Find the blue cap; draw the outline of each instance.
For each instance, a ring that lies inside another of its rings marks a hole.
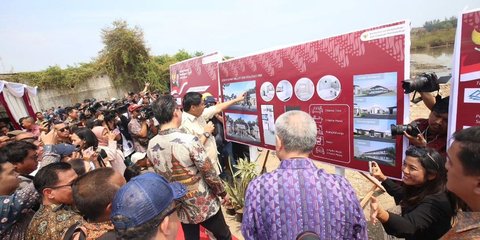
[[[207,104],[212,104],[216,103],[216,101],[214,97],[212,96],[207,96],[206,98],[205,96],[204,103]]]
[[[155,173],[144,173],[132,179],[117,192],[112,202],[111,220],[116,230],[124,230],[137,227],[161,214],[166,214],[176,199],[183,197],[187,191],[185,186],[177,182],[170,183],[163,177]]]
[[[72,154],[75,150],[75,146],[71,144],[61,143],[59,144],[54,145],[54,149],[55,153],[56,153],[62,156],[68,156]]]

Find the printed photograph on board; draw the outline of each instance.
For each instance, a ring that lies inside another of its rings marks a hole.
[[[261,105],[262,122],[264,139],[265,144],[275,146],[275,127],[274,110],[273,105]]]
[[[271,101],[274,98],[275,94],[275,88],[273,84],[269,82],[264,82],[261,86],[260,91],[260,95],[263,100],[267,102]]]
[[[313,96],[314,95],[315,87],[312,81],[308,78],[304,78],[306,77],[299,79],[295,85],[295,94],[298,99],[302,101],[306,101],[310,100]]]
[[[226,135],[231,139],[240,141],[245,142],[260,143],[260,138],[258,118],[257,115],[252,115],[232,113],[225,113],[226,127]]]
[[[278,99],[283,102],[286,102],[291,99],[291,98],[293,94],[293,88],[291,83],[287,80],[281,80],[277,85],[276,90],[276,94]]]
[[[396,155],[395,142],[372,141],[360,139],[354,139],[354,155],[357,160],[366,161],[375,161],[380,164],[392,166],[396,165],[395,164],[395,159]]]
[[[332,75],[326,75],[319,79],[317,83],[316,90],[317,88],[317,93],[321,99],[328,101],[331,101],[335,99],[340,95],[341,91],[341,84],[338,78]]]
[[[224,102],[234,99],[238,96],[242,94],[246,94],[244,101],[235,104],[229,107],[228,110],[236,110],[241,111],[256,112],[257,108],[257,102],[255,90],[256,84],[256,80],[249,80],[251,81],[246,81],[230,83],[226,83],[222,85],[223,93],[223,98]]]

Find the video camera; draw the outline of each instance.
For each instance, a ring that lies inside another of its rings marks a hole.
[[[144,107],[140,110],[140,114],[138,115],[138,119],[143,119],[141,120],[150,119],[154,116],[154,114],[151,106],[150,105],[145,107]]]
[[[416,122],[412,122],[412,123],[404,125],[396,125],[392,124],[391,127],[391,133],[392,137],[398,135],[403,135],[404,133],[405,132],[410,135],[414,137],[418,136],[421,132]]]

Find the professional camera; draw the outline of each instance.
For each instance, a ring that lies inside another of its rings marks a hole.
[[[419,135],[421,132],[416,122],[412,122],[412,123],[404,125],[396,125],[392,124],[391,127],[391,133],[392,137],[398,135],[403,135],[404,131],[405,132],[410,135],[415,137]]]
[[[402,82],[402,86],[404,90],[404,92],[408,94],[409,93],[416,91],[421,92],[433,92],[439,90],[439,85],[438,78],[436,74],[432,72],[433,73],[423,73],[416,77],[416,78],[403,81]]]
[[[154,115],[153,111],[151,106],[145,106],[147,107],[143,107],[140,111],[140,115],[137,117],[140,119],[151,119]]]

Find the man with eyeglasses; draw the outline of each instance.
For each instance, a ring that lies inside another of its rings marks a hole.
[[[39,170],[34,179],[34,184],[35,188],[42,198],[42,204],[39,209],[35,214],[32,219],[27,230],[25,239],[29,240],[38,239],[62,239],[67,229],[76,222],[83,222],[83,218],[79,214],[72,210],[73,200],[72,185],[77,176],[70,164],[63,162],[57,162],[48,165]]]
[[[59,143],[64,143],[71,144],[72,142],[70,138],[70,132],[69,125],[64,123],[65,122],[55,122],[54,124],[54,128],[56,132],[56,136],[58,144]]]

